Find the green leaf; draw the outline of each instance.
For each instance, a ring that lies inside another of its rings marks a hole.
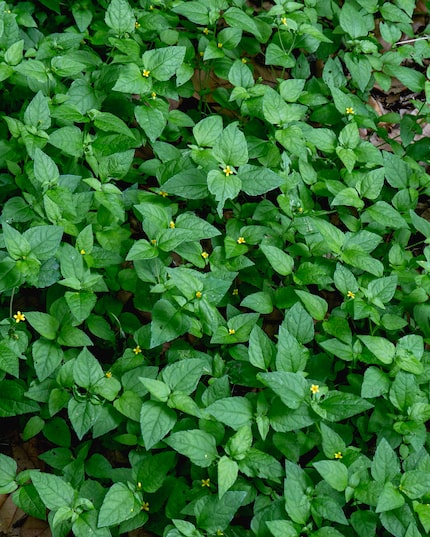
[[[218,208],[218,212],[221,216],[222,209],[227,199],[235,199],[242,187],[242,183],[239,177],[235,174],[228,176],[222,172],[217,170],[211,170],[208,175],[207,180],[207,184],[210,192],[214,195],[216,200],[219,202]]]
[[[135,30],[135,24],[136,20],[134,16],[134,13],[127,0],[112,0],[107,9],[105,15],[105,21],[108,26],[118,34],[121,35],[127,33],[133,33]]]
[[[78,355],[74,362],[73,371],[73,378],[75,383],[79,386],[88,389],[99,382],[104,377],[104,373],[100,364],[96,358],[85,348]]]
[[[125,483],[114,483],[109,489],[103,500],[100,510],[98,520],[98,527],[102,528],[104,527],[117,525],[124,521],[132,518],[139,514],[141,507],[140,503],[133,492]]]
[[[39,405],[34,401],[26,398],[25,389],[20,382],[12,380],[2,380],[0,383],[0,417],[11,417],[28,413],[34,413],[40,410]]]
[[[275,355],[276,350],[274,344],[263,330],[256,324],[251,331],[249,339],[249,360],[252,365],[260,369],[267,370]]]
[[[193,134],[196,141],[197,145],[204,147],[212,147],[221,135],[223,131],[223,124],[221,116],[217,115],[210,115],[197,123],[193,128]]]
[[[95,293],[89,290],[83,290],[78,292],[65,292],[65,298],[67,303],[72,313],[79,323],[81,323],[88,318],[95,305],[97,301],[97,297]]]
[[[209,13],[211,11],[210,6],[198,1],[192,0],[173,6],[172,11],[179,14],[189,19],[190,21],[200,25],[206,26],[210,24]]]
[[[84,436],[94,425],[98,419],[102,410],[101,405],[94,405],[90,400],[82,401],[78,401],[74,399],[71,399],[68,404],[68,416],[75,432],[80,441]]]
[[[373,478],[378,482],[385,483],[394,479],[400,472],[400,463],[398,458],[394,451],[388,443],[386,439],[382,438],[377,446],[371,467],[371,473]]]
[[[346,488],[348,484],[348,469],[342,462],[333,460],[323,460],[312,463],[313,465],[326,482],[333,488],[339,492],[343,492]]]
[[[42,381],[49,377],[57,368],[60,364],[63,358],[63,353],[60,346],[56,343],[42,338],[34,341],[32,348],[32,352],[35,370],[39,381]]]
[[[0,342],[0,370],[1,370],[17,378],[19,377],[19,363],[20,353],[17,352],[11,349],[5,340]]]
[[[168,399],[171,392],[170,388],[163,382],[152,378],[139,377],[140,382],[141,382],[154,398],[155,400],[160,401],[165,403]]]
[[[17,472],[17,464],[14,459],[5,455],[0,452],[0,494],[8,494],[14,491],[18,486],[15,480]]]
[[[370,367],[365,371],[361,391],[361,397],[365,398],[369,398],[378,397],[385,394],[389,392],[390,386],[390,381],[388,377],[384,372],[379,369],[375,367]]]
[[[392,229],[409,228],[405,220],[396,209],[394,209],[391,205],[384,201],[378,201],[372,205],[365,211],[364,216],[368,217],[378,223],[385,227],[394,228]]]
[[[326,245],[335,253],[339,254],[344,243],[345,237],[343,233],[336,227],[332,224],[324,220],[315,218],[311,221],[316,227],[318,231],[321,235]]]
[[[386,482],[379,497],[376,508],[376,513],[380,513],[400,508],[405,502],[405,499],[396,487],[390,482]]]
[[[319,320],[323,320],[327,314],[328,306],[327,302],[323,298],[301,290],[295,290],[295,292],[299,297],[308,312],[314,319]]]
[[[135,107],[134,113],[137,121],[148,137],[153,142],[159,138],[167,125],[167,117],[164,112],[164,111],[155,106],[147,105]]]
[[[418,387],[416,381],[415,376],[407,372],[400,371],[396,376],[391,386],[389,397],[393,405],[398,409],[402,411],[407,411],[415,401],[415,398],[418,391]]]
[[[344,393],[331,390],[319,404],[324,413],[325,416],[328,421],[335,422],[343,420],[366,411],[373,407],[373,405],[367,401],[351,393]]]
[[[249,33],[257,38],[261,43],[262,37],[259,28],[254,19],[248,15],[241,9],[237,7],[231,7],[222,14],[224,19],[228,25],[234,28],[239,28],[244,31]]]
[[[253,410],[251,402],[244,397],[236,396],[234,397],[229,397],[217,400],[206,408],[207,412],[219,421],[236,430],[250,423],[253,417]]]
[[[31,246],[27,240],[16,230],[11,226],[4,221],[2,224],[4,242],[10,256],[15,259],[26,257],[30,254],[31,250]]]
[[[178,310],[168,301],[164,299],[160,299],[154,306],[152,311],[151,334],[151,348],[155,347],[172,340],[182,335],[188,331],[191,325],[189,319],[185,314]]]
[[[224,495],[233,485],[236,481],[238,474],[239,469],[237,463],[233,460],[226,456],[222,456],[218,462],[217,466],[218,486],[218,496],[220,500]]]
[[[200,429],[194,429],[196,430],[179,431],[172,434],[166,439],[164,441],[173,449],[179,453],[189,458],[191,462],[200,467],[208,467],[213,463],[217,456],[216,441],[214,436]]]
[[[84,151],[83,136],[82,132],[77,126],[66,126],[52,132],[49,137],[49,143],[63,152],[68,155],[78,158],[82,156]]]
[[[173,77],[176,72],[182,64],[185,56],[186,48],[182,46],[170,46],[170,47],[148,50],[142,55],[142,60],[144,67],[150,71],[150,76],[160,81],[166,81]]]
[[[172,410],[162,403],[150,400],[144,402],[141,409],[140,420],[142,436],[146,450],[149,450],[169,433],[177,421],[176,413]]]
[[[309,484],[304,472],[301,467],[290,461],[286,460],[285,463],[285,467],[286,477],[284,483],[284,490],[285,508],[289,516],[295,523],[303,525],[307,523],[310,513],[311,504],[310,499],[306,492],[306,490]]]
[[[297,537],[299,535],[292,522],[287,520],[267,520],[266,524],[271,534],[275,537]]]
[[[286,276],[292,273],[294,265],[294,261],[292,257],[282,250],[275,246],[262,244],[261,243],[260,248],[274,270],[279,274]]]
[[[134,63],[127,63],[122,67],[117,80],[112,89],[119,92],[131,94],[139,94],[146,95],[151,93],[152,87],[152,79],[149,77],[142,76],[143,71]],[[90,109],[95,108],[92,105]]]
[[[27,126],[31,126],[43,130],[47,130],[51,125],[51,121],[50,112],[48,104],[48,98],[44,95],[43,95],[42,91],[38,91],[29,104],[26,109],[24,115],[24,121]]]
[[[250,196],[260,196],[279,187],[285,180],[278,174],[267,168],[245,164],[238,169],[238,176],[242,182],[242,190]]]
[[[230,124],[225,128],[213,147],[213,156],[223,164],[236,167],[246,164],[248,160],[248,150],[245,136],[242,131],[239,130],[237,122],[235,122]]]
[[[257,374],[257,379],[270,388],[278,395],[286,406],[292,409],[298,409],[302,403],[309,392],[308,384],[302,374],[298,373],[293,373],[282,371],[274,371],[276,372],[260,373]]]
[[[208,363],[205,359],[195,358],[190,358],[188,359],[184,359],[168,365],[163,369],[162,376],[164,381],[172,391],[179,391],[185,394],[189,395],[195,390],[202,375],[206,375],[212,373]]]
[[[343,6],[340,12],[339,20],[341,28],[353,39],[360,37],[367,36],[368,32],[373,29],[373,17],[364,14],[364,10],[358,10],[351,2],[346,2]]]
[[[65,506],[72,507],[75,496],[75,491],[70,484],[63,480],[61,477],[33,470],[31,473],[31,479],[38,493],[46,507],[51,510],[54,510]]]
[[[64,231],[62,227],[50,225],[45,225],[43,226],[35,226],[25,231],[23,235],[30,245],[32,254],[36,256],[38,260],[43,261],[47,260],[55,256],[59,248]]]
[[[41,335],[49,340],[53,340],[56,338],[59,327],[59,323],[56,318],[48,314],[40,312],[26,312],[25,315],[27,320],[32,327]]]
[[[384,68],[384,73],[396,78],[403,84],[412,91],[418,93],[424,90],[426,78],[422,73],[414,69],[408,67],[395,65],[391,65],[387,64]]]
[[[205,530],[211,534],[225,530],[228,526],[239,508],[242,504],[247,494],[245,491],[228,491],[220,498],[214,495],[208,496],[204,496],[197,501],[194,507],[194,510],[197,521],[197,526]]]
[[[191,168],[176,174],[163,183],[162,188],[170,194],[176,195],[188,199],[205,199],[208,195],[207,178],[205,173],[201,169]]]
[[[373,354],[384,364],[389,364],[393,362],[395,354],[395,347],[393,343],[386,339],[380,336],[376,336],[358,335],[358,337],[370,351]]]
[[[288,310],[283,323],[291,335],[292,335],[301,343],[307,343],[313,339],[314,335],[314,324],[311,316],[305,310],[301,303],[298,302]]]

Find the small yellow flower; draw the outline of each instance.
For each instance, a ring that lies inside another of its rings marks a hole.
[[[227,177],[233,174],[234,172],[232,171],[230,166],[228,164],[223,170],[223,172]]]
[[[136,355],[140,354],[141,352],[142,354],[142,351],[139,345],[137,345],[133,350],[133,351],[135,354]]]
[[[243,64],[247,64],[248,62],[247,58],[245,57],[244,56],[241,60]]]
[[[238,288],[234,288],[236,289],[233,289],[232,295],[235,296],[236,296],[240,293],[239,292]]]
[[[210,487],[210,478],[206,479],[202,479],[201,482],[201,486],[204,487]]]
[[[204,51],[200,51],[199,54],[202,58],[204,55]]]
[[[154,10],[154,6],[152,5],[150,5],[149,8],[149,10],[153,11]]]
[[[303,213],[304,210],[303,207],[299,207],[298,210],[299,213]]]
[[[141,25],[140,24],[137,20],[135,23],[135,29],[139,29]]]
[[[281,24],[285,26],[288,26],[287,18],[286,17],[282,17],[281,20]]]
[[[137,488],[139,491],[142,487],[142,486],[141,482],[138,482],[137,484]]]
[[[348,291],[347,293],[347,297],[353,299],[355,298],[355,293],[351,291]]]
[[[209,254],[205,251],[204,250],[201,254],[201,256],[205,259],[207,259],[209,256]]]
[[[217,536],[221,536],[220,537],[224,535],[223,531],[219,529],[218,529],[216,533]]]
[[[107,378],[111,378],[112,376],[112,372],[108,371],[105,373],[105,377]]]
[[[319,393],[319,385],[316,385],[312,384],[310,388],[311,393],[314,394],[315,394]]]
[[[169,228],[174,229],[176,227],[174,222],[172,219],[169,223]]]
[[[242,236],[241,236],[237,239],[237,243],[240,244],[245,244],[246,242],[245,238]]]
[[[156,239],[151,239],[151,241],[150,241],[153,246],[155,246],[157,243]]]
[[[354,108],[352,107],[347,107],[345,110],[346,114],[350,115],[354,115],[355,113]]]
[[[156,92],[152,91],[154,92],[151,92],[151,97],[153,100],[156,99],[157,95]]]
[[[147,512],[149,511],[149,502],[143,502],[141,508],[143,510]]]
[[[144,69],[142,73],[142,76],[147,78],[147,76],[148,78],[150,74],[150,70]]]
[[[201,291],[197,291],[195,294],[196,298],[200,299],[202,297],[202,293]]]
[[[334,454],[334,458],[337,459],[342,459],[343,457],[342,453],[340,451],[335,453]]]
[[[26,320],[25,316],[21,311],[17,311],[17,313],[12,317],[14,318],[16,323],[18,323]]]
[[[235,333],[235,329],[231,328],[228,330],[228,334],[230,335],[234,335]]]
[[[159,195],[160,195],[165,198],[166,196],[167,198],[168,194],[166,191],[161,191],[163,190],[159,191]]]
[[[80,252],[81,255],[85,255],[86,253],[87,252],[83,249],[81,249]]]
[[[207,27],[203,29],[203,33],[206,35],[210,34],[209,33],[209,29]]]
[[[218,48],[222,48],[223,46],[224,45],[220,42],[218,42],[217,46]]]

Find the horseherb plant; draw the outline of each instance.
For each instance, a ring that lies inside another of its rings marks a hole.
[[[1,171],[0,300],[0,418],[20,421],[23,440],[44,436],[43,469],[19,470],[10,453],[0,454],[0,493],[12,493],[14,502],[32,516],[48,520],[54,537],[115,537],[139,528],[164,537],[300,537],[420,537],[430,532],[430,441],[428,432],[430,371],[430,222],[426,214],[430,190],[428,138],[422,136],[429,114],[430,86],[425,73],[430,51],[425,5],[411,0],[321,0],[253,2],[242,0],[32,0],[24,2],[0,2]],[[374,101],[395,83],[408,98],[407,111],[375,109]]]

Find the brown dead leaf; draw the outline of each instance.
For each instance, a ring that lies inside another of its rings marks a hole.
[[[24,523],[21,529],[20,537],[52,537],[50,529],[47,522],[32,517],[28,517]]]
[[[13,503],[11,495],[3,495],[0,511],[0,532],[4,532],[8,535],[19,522],[25,518],[26,514],[21,510]]]

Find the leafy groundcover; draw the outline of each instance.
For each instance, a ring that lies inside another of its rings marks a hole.
[[[240,0],[64,0],[0,3],[0,206],[0,418],[19,421],[23,441],[39,436],[49,448],[39,455],[44,468],[19,471],[12,456],[0,454],[0,493],[13,495],[14,502],[34,517],[48,520],[54,537],[115,537],[143,527],[147,533],[167,537],[227,536],[232,537],[420,537],[430,533],[430,398],[430,291],[429,140],[422,131],[429,113],[430,85],[425,75],[430,54],[427,3],[410,0],[319,0],[259,2]],[[378,95],[401,94],[404,109],[379,107]]]

